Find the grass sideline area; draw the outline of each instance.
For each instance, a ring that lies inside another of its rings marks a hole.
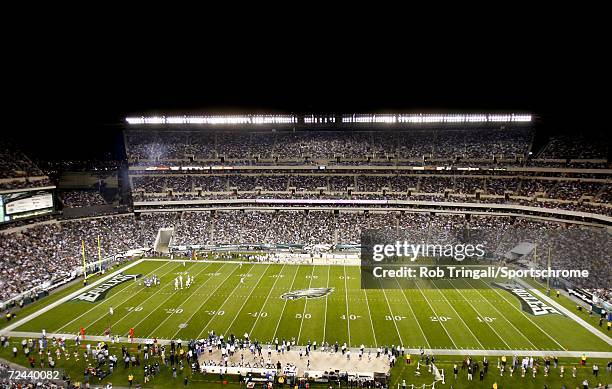
[[[52,292],[48,295],[29,304],[20,309],[17,307],[5,310],[0,321],[0,330],[12,323],[7,321],[4,316],[7,311],[14,312],[17,316],[12,320],[18,320],[23,317],[25,317],[37,311],[43,307],[56,301],[80,289],[86,290],[87,286],[83,286],[83,277],[79,277],[76,279]],[[107,273],[119,270],[132,262],[133,261],[127,261],[125,262],[114,266],[106,270]],[[89,277],[88,278],[88,285],[105,276],[107,274],[98,273]]]
[[[519,299],[508,292],[489,286],[490,280],[472,281],[438,281],[428,284],[419,280],[412,289],[364,290],[360,288],[359,266],[324,265],[240,264],[230,262],[164,261],[145,261],[128,270],[128,274],[157,275],[162,282],[159,286],[145,287],[140,280],[123,282],[109,290],[104,298],[94,303],[83,301],[68,301],[19,326],[15,331],[75,334],[84,326],[87,335],[103,335],[109,327],[112,333],[125,337],[133,327],[137,338],[179,339],[200,339],[212,330],[219,334],[233,334],[240,336],[246,332],[263,343],[270,343],[276,338],[296,341],[299,346],[309,341],[346,343],[354,348],[363,344],[367,347],[402,345],[407,348],[510,350],[610,351],[610,346],[568,317],[552,314],[537,317],[522,311]],[[311,288],[330,288],[333,292],[316,298],[281,299],[283,293]],[[187,273],[196,278],[192,287],[175,290],[173,279]],[[458,282],[470,283],[459,288]],[[445,282],[458,284],[441,286]],[[115,310],[110,316],[110,307]]]
[[[608,330],[606,320],[603,321],[601,327],[599,324],[599,315],[589,315],[589,310],[584,308],[578,311],[577,306],[587,304],[585,303],[581,304],[562,294],[557,298],[554,288],[553,290],[552,288],[550,297],[565,308],[572,312],[583,320],[599,330],[601,332],[606,334],[612,338],[612,330]],[[532,279],[528,279],[527,282],[546,295],[547,287],[540,282]]]
[[[543,367],[539,371],[534,379],[531,372],[527,372],[523,379],[520,370],[514,372],[512,378],[507,368],[502,377],[497,366],[498,357],[488,357],[489,365],[488,373],[484,375],[484,379],[480,382],[479,373],[475,373],[471,382],[467,378],[467,370],[461,369],[463,357],[444,356],[436,359],[436,367],[445,371],[445,386],[440,383],[436,384],[436,388],[451,388],[455,389],[472,388],[492,388],[494,383],[498,384],[498,389],[517,388],[525,389],[560,388],[564,385],[569,389],[574,388],[582,388],[583,380],[587,380],[590,388],[596,388],[598,384],[612,385],[612,372],[606,370],[607,360],[588,360],[586,366],[579,366],[579,358],[559,358],[559,367],[565,366],[564,378],[560,378],[560,368],[551,367],[548,377],[544,376]],[[418,378],[415,374],[416,370],[416,364],[413,359],[411,365],[407,365],[404,361],[400,361],[391,371],[391,381],[390,388],[397,388],[405,380],[407,384],[413,384],[418,387],[424,384],[430,385],[433,380],[432,374],[427,372],[427,368],[423,363],[420,370],[421,374]],[[593,376],[592,365],[598,363],[599,369],[598,377]],[[459,372],[456,381],[453,376],[453,365],[458,364]],[[572,365],[577,367],[576,378],[572,378]],[[475,358],[482,367],[482,358]],[[508,361],[512,361],[512,357],[508,357]]]
[[[445,371],[446,385],[439,383],[435,387],[456,389],[477,387],[490,388],[496,381],[499,389],[512,388],[543,388],[545,384],[549,388],[560,388],[565,384],[567,388],[582,387],[583,380],[587,379],[591,389],[598,383],[608,384],[612,383],[612,373],[606,370],[607,360],[587,359],[587,366],[579,366],[579,358],[559,358],[559,366],[565,366],[565,378],[559,377],[559,369],[551,368],[549,376],[545,378],[541,368],[535,379],[529,372],[523,379],[517,371],[510,377],[508,371],[501,377],[497,365],[497,357],[488,357],[490,363],[489,370],[482,383],[476,373],[473,381],[467,381],[467,371],[460,368],[464,356],[456,356],[441,356],[436,359],[436,366]],[[177,378],[172,377],[171,368],[163,365],[161,358],[154,356],[149,360],[149,364],[160,363],[160,373],[154,376],[148,384],[144,384],[143,359],[141,351],[141,366],[126,369],[121,361],[114,372],[101,380],[90,376],[91,387],[102,386],[109,382],[116,386],[128,387],[128,374],[134,374],[134,385],[139,384],[146,388],[175,388],[184,387],[183,377],[188,377],[188,386],[206,388],[244,387],[244,384],[240,385],[236,376],[226,376],[222,378],[216,374],[204,374],[192,371],[186,362],[182,371],[177,369]],[[73,383],[79,382],[84,383],[84,372],[92,363],[92,357],[88,362],[82,357],[87,343],[95,347],[97,343],[85,341],[78,348],[72,339],[67,342],[70,359],[66,360],[63,353],[55,368],[65,371]],[[409,384],[421,385],[425,384],[430,385],[433,381],[433,375],[427,371],[427,367],[422,362],[419,377],[415,376],[417,355],[412,355],[412,363],[408,366],[401,357],[391,372],[390,388],[395,388],[405,380]],[[30,366],[21,346],[21,338],[10,338],[8,347],[0,347],[0,357],[25,367]],[[121,356],[121,347],[125,345],[131,354],[139,352],[136,344],[109,344],[109,353]],[[452,370],[455,363],[459,366],[459,375],[457,381],[453,377]],[[593,376],[592,366],[595,362],[600,368],[598,378]],[[33,353],[36,367],[40,367],[40,360],[36,347]],[[311,388],[327,388],[330,384],[319,384],[311,383]],[[577,377],[572,379],[571,366],[577,366]],[[13,357],[12,346],[18,347],[18,356]],[[75,361],[73,354],[75,350],[79,353],[79,361]],[[473,360],[482,363],[482,357],[477,357]],[[52,353],[55,357],[55,348],[51,346]],[[43,360],[48,358],[43,354]],[[107,364],[103,369],[108,370]]]

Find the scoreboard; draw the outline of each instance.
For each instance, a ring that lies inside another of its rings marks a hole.
[[[32,190],[10,193],[0,194],[0,223],[38,216],[54,212],[53,192],[49,190]]]

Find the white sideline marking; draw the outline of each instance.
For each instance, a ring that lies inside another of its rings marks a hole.
[[[490,350],[474,349],[448,349],[430,348],[423,351],[428,354],[439,355],[462,356],[468,355],[477,356],[496,356],[507,355],[534,356],[544,357],[548,356],[567,357],[581,357],[584,353],[590,358],[605,359],[612,359],[612,352],[576,351],[544,350],[514,350],[494,349]],[[11,331],[8,335],[13,337],[24,338],[37,338],[42,334],[35,332],[27,332]],[[108,341],[108,337],[104,336],[96,336],[86,335],[85,339],[92,341]],[[69,340],[74,334],[58,334],[48,334],[48,337],[65,337]],[[144,343],[153,339],[145,338],[133,338],[134,343]],[[169,344],[173,339],[157,339],[158,343],[163,344]],[[406,349],[406,353],[418,355],[419,349]],[[130,339],[126,337],[120,337],[118,342],[125,343],[129,343]],[[357,354],[360,349],[351,347],[351,351]],[[377,349],[367,348],[364,350],[376,352]]]
[[[92,307],[82,314],[55,330],[55,332],[60,332],[68,326],[97,308],[116,297],[122,296],[119,292],[107,299],[100,302],[100,304],[94,304]],[[91,323],[88,323],[86,329],[92,325],[107,315],[103,313],[98,319]],[[148,276],[158,270],[166,266],[168,263],[163,265],[146,274],[145,276]],[[131,295],[121,303],[117,307],[125,302],[130,299],[134,295]],[[129,284],[124,288],[122,288],[120,292],[124,290],[129,289],[130,285]],[[168,272],[163,275],[169,274]]]
[[[551,305],[571,318],[583,327],[604,341],[609,345],[612,345],[612,338],[601,332],[579,317],[573,313],[544,294],[540,291],[536,289],[528,289],[546,301]]]
[[[42,308],[4,328],[0,332],[2,335],[6,332],[11,331],[15,328],[20,326],[41,315],[71,299],[77,296],[85,291],[90,289],[121,273],[130,268],[133,267],[146,260],[143,258],[114,272],[105,277],[102,278],[89,285],[89,288],[85,289],[80,289]],[[72,333],[71,337],[75,335]]]

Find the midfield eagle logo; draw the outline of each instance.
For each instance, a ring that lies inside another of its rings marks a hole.
[[[294,290],[296,291],[287,292],[281,295],[281,298],[287,300],[294,300],[299,299],[303,297],[308,299],[325,297],[334,291],[334,288],[308,288],[310,289]]]

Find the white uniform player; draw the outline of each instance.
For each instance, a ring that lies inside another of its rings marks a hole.
[[[179,289],[179,283],[178,278],[175,278],[174,282],[175,284],[175,291]]]

